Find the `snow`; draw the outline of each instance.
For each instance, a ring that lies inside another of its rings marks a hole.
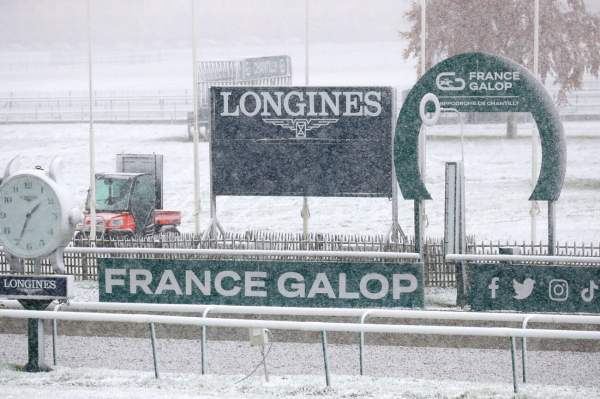
[[[480,240],[529,240],[530,151],[530,125],[521,125],[518,139],[508,140],[503,137],[504,124],[493,125],[468,125],[465,129],[465,154],[467,234],[474,235]],[[97,172],[115,171],[115,153],[163,153],[165,158],[165,208],[183,211],[182,231],[193,232],[193,163],[192,144],[186,140],[186,127],[182,125],[126,125],[100,124],[95,126]],[[600,163],[597,153],[598,138],[594,135],[600,128],[600,122],[567,122],[565,126],[567,137],[568,162],[565,186],[557,207],[557,241],[597,241],[600,236],[600,209],[597,205]],[[0,125],[0,145],[4,150],[0,158],[0,165],[6,165],[9,159],[19,154],[23,156],[22,166],[48,165],[53,156],[61,156],[66,163],[65,181],[80,207],[84,203],[89,180],[88,157],[88,128],[86,124],[43,125]],[[311,214],[309,229],[314,232],[357,234],[386,234],[391,225],[391,202],[384,198],[309,198]],[[262,230],[299,233],[303,228],[300,216],[302,197],[227,197],[217,198],[217,215],[223,227],[229,231]],[[426,202],[429,225],[426,234],[431,237],[441,237],[443,233],[444,195],[444,162],[460,159],[460,142],[457,125],[432,128],[427,147],[427,184],[434,200]],[[200,221],[203,228],[209,225],[209,174],[208,143],[200,143],[200,190],[201,206]],[[412,201],[399,200],[399,222],[407,234],[412,234],[413,217]],[[540,203],[541,213],[538,219],[538,238],[546,235],[546,203]]]
[[[319,345],[275,342],[268,363],[272,376],[267,384],[259,374],[235,385],[259,361],[258,351],[244,342],[209,341],[209,375],[199,375],[199,341],[162,339],[159,332],[158,348],[161,379],[154,380],[149,340],[128,338],[60,337],[58,341],[59,365],[52,373],[28,374],[14,370],[14,364],[22,364],[26,346],[25,335],[0,334],[0,390],[2,399],[30,397],[73,398],[281,398],[491,398],[513,398],[509,351],[442,348],[367,347],[366,360],[367,377],[357,377],[357,346],[329,345],[333,387],[325,388]],[[529,238],[531,126],[522,123],[517,140],[504,139],[504,124],[467,125],[465,151],[467,186],[467,233],[480,239],[525,240]],[[99,125],[95,125],[97,172],[114,171],[116,153],[162,153],[165,157],[165,207],[183,212],[182,231],[193,231],[192,150],[184,125]],[[557,206],[557,241],[597,241],[600,236],[600,208],[597,204],[600,164],[597,154],[600,122],[566,122],[568,161],[565,188]],[[415,63],[402,60],[403,42],[391,40],[373,43],[314,43],[311,47],[311,85],[384,85],[408,89],[416,80]],[[88,185],[88,125],[0,125],[0,167],[17,154],[23,156],[22,166],[47,165],[54,156],[62,156],[67,166],[64,180],[79,205],[83,205]],[[96,48],[94,73],[96,91],[142,92],[181,91],[191,88],[190,49],[142,52]],[[60,52],[51,49],[37,53],[29,51],[3,51],[0,55],[0,78],[3,92],[85,92],[87,85],[86,53]],[[596,353],[530,352],[528,375],[532,383],[521,387],[521,398],[549,398],[600,397],[597,381],[600,364]],[[301,232],[301,198],[243,197],[219,197],[216,204],[220,223],[229,231],[261,230]],[[311,198],[310,231],[324,232],[385,234],[391,225],[391,202],[387,199]],[[426,204],[429,223],[426,235],[440,237],[443,230],[444,162],[459,159],[460,147],[458,125],[430,128],[427,152],[427,184],[434,199]],[[249,56],[287,54],[293,58],[294,84],[304,84],[304,46],[298,42],[272,44],[258,42],[255,46],[201,44],[200,59],[228,59]],[[201,225],[209,225],[209,173],[208,144],[200,143]],[[427,291],[428,308],[455,306],[455,290],[434,288]],[[77,300],[97,301],[97,282],[85,281],[76,283]],[[399,200],[400,223],[406,233],[412,233],[412,202]],[[545,205],[540,203],[542,212],[538,220],[539,237],[545,237]]]
[[[22,362],[26,343],[25,336],[0,335],[0,384],[4,398],[21,398],[27,395],[60,398],[156,398],[165,396],[183,398],[307,398],[317,396],[332,398],[367,397],[382,398],[490,398],[512,398],[510,355],[509,350],[495,350],[440,348],[409,348],[366,345],[365,350],[365,377],[358,376],[358,351],[356,345],[328,345],[332,387],[326,388],[320,344],[311,344],[275,342],[267,359],[270,381],[266,383],[262,375],[262,366],[254,375],[239,383],[260,361],[259,350],[245,342],[209,341],[207,348],[207,375],[200,375],[200,349],[198,340],[157,339],[160,380],[154,378],[150,343],[147,339],[59,336],[57,343],[58,365],[53,372],[32,374],[14,371],[14,365]],[[596,381],[600,363],[594,353],[549,352],[530,352],[528,373],[530,384],[521,386],[521,398],[554,398],[597,397],[600,393]]]
[[[8,370],[0,370],[0,384],[3,384],[3,399],[20,399],[26,397],[51,397],[55,399],[97,399],[101,398],[120,399],[188,398],[216,398],[225,399],[250,398],[277,399],[294,398],[358,398],[362,397],[399,399],[404,398],[471,398],[513,398],[512,387],[507,384],[480,384],[465,382],[396,378],[385,378],[342,376],[334,376],[334,385],[328,389],[323,383],[315,383],[315,376],[273,376],[268,383],[257,378],[238,385],[233,385],[231,376],[202,376],[179,373],[163,374],[160,380],[155,380],[151,373],[127,372],[102,369],[71,369],[59,368],[50,375],[40,374],[25,376],[21,373]],[[518,397],[531,399],[538,398],[548,399],[555,398],[594,397],[600,393],[594,389],[579,387],[568,388],[549,385],[533,385],[524,388]]]
[[[53,372],[32,374],[14,371],[14,364],[22,364],[26,343],[25,336],[0,335],[0,384],[4,398],[23,398],[27,395],[59,398],[156,398],[160,397],[195,398],[307,398],[317,396],[331,398],[369,397],[380,398],[512,398],[512,388],[510,354],[508,350],[391,347],[369,345],[365,347],[365,377],[358,376],[358,351],[356,345],[327,345],[331,372],[331,388],[326,388],[320,344],[311,344],[278,342],[275,331],[275,342],[267,359],[270,381],[265,383],[261,366],[255,374],[242,382],[237,383],[260,363],[260,351],[246,342],[208,341],[207,375],[200,375],[200,349],[198,340],[157,339],[160,380],[154,378],[150,343],[148,339],[60,336],[57,343],[58,365]],[[529,384],[521,386],[521,398],[553,398],[598,397],[600,393],[596,382],[600,364],[596,354],[589,353],[529,352],[528,365]]]

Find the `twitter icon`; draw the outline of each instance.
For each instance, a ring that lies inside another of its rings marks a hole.
[[[535,282],[532,278],[527,278],[521,283],[513,279],[513,287],[515,294],[513,297],[514,299],[521,300],[525,299],[529,297],[533,291],[534,286]]]

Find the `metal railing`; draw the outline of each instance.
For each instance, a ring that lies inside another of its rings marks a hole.
[[[130,323],[144,323],[150,326],[155,376],[159,377],[155,341],[154,324],[164,324],[202,327],[202,372],[205,373],[206,327],[249,328],[260,328],[280,330],[312,331],[321,333],[326,382],[329,387],[330,378],[327,362],[327,332],[347,332],[360,334],[360,370],[362,375],[364,369],[362,363],[364,352],[364,333],[413,334],[455,336],[504,337],[510,339],[511,363],[514,393],[519,392],[516,371],[515,338],[561,339],[574,340],[600,340],[600,331],[528,329],[526,324],[533,320],[540,323],[600,324],[600,316],[516,314],[506,313],[477,313],[401,310],[341,309],[288,308],[196,305],[175,305],[76,303],[64,306],[75,310],[88,310],[92,308],[107,310],[134,310],[139,309],[159,311],[194,312],[203,311],[203,317],[133,314],[76,312],[72,313],[59,312],[60,306],[53,311],[0,310],[0,318],[33,319],[59,321],[86,321]],[[364,323],[367,316],[407,318],[435,320],[467,320],[518,321],[522,323],[522,328],[383,324],[368,324]],[[229,319],[211,319],[206,317],[209,311],[213,313],[246,314],[260,315],[273,314],[302,315],[360,316],[361,323],[352,323]],[[523,381],[526,382],[525,345],[523,345]]]
[[[139,237],[125,240],[119,239],[98,239],[95,243],[97,247],[112,248],[116,247],[161,248],[190,248],[284,250],[312,250],[354,252],[358,251],[391,252],[414,252],[414,243],[410,237],[404,242],[392,242],[384,235],[338,234],[328,234],[312,233],[307,237],[299,233],[288,233],[252,231],[241,233],[226,232],[224,236],[202,240],[202,235],[185,234],[177,236],[173,235],[163,235],[148,237]],[[424,278],[426,287],[456,287],[456,275],[454,262],[446,261],[442,238],[428,238],[424,244]],[[77,239],[72,242],[73,247],[64,256],[67,272],[79,279],[97,279],[96,255],[92,253],[82,253],[76,249],[89,246],[89,240]],[[521,254],[544,256],[548,253],[545,243],[494,241],[477,242],[471,237],[467,244],[467,253],[474,255],[497,255],[502,247],[520,248]],[[576,256],[583,257],[583,264],[588,263],[588,257],[600,257],[600,243],[556,243],[555,252],[558,256]],[[0,274],[8,272],[8,265],[0,251]],[[45,273],[51,273],[51,267],[47,261],[43,261],[42,268]],[[33,265],[26,261],[26,273],[33,273]]]

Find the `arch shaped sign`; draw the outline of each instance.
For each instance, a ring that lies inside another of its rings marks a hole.
[[[434,66],[419,80],[409,93],[402,107],[396,124],[394,148],[394,162],[400,189],[405,199],[420,200],[432,199],[419,174],[418,159],[418,136],[423,122],[419,112],[422,98],[430,92],[437,97],[442,108],[452,108],[462,112],[530,112],[537,125],[541,140],[542,160],[539,178],[529,200],[555,201],[559,198],[564,180],[566,168],[566,145],[561,121],[551,98],[541,83],[524,67],[506,58],[483,53],[464,53],[447,59]]]

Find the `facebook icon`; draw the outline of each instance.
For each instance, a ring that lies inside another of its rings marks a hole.
[[[491,299],[495,299],[496,297],[496,292],[499,288],[498,281],[499,281],[499,277],[493,277],[490,284],[489,283],[488,288],[491,292]]]

